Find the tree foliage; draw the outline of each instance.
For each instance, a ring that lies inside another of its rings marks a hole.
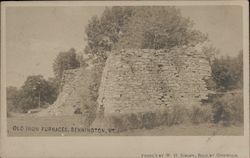
[[[52,103],[56,100],[59,93],[60,82],[55,78],[53,77],[49,77],[47,81],[49,89],[48,88],[48,92],[50,95],[50,100],[51,101],[47,102],[51,104]]]
[[[36,75],[32,76],[28,76],[23,86],[18,90],[17,88],[13,87],[8,87],[7,90],[7,102],[8,110],[10,111],[23,112],[27,112],[29,109],[38,108],[39,106],[42,107],[47,104],[52,104],[56,99],[58,92],[56,84],[54,82],[55,79],[47,81],[40,75]]]
[[[117,7],[106,8],[100,18],[96,16],[92,17],[85,31],[87,37],[86,42],[87,40],[87,45],[85,48],[85,53],[89,54],[94,59],[98,62],[102,62],[106,60],[107,56],[106,52],[111,51],[114,46],[114,44],[118,42],[122,33],[126,30],[126,25],[128,24],[129,20],[133,13],[133,8],[131,7],[123,7],[115,6]]]
[[[17,111],[17,107],[16,106],[18,102],[17,103],[18,99],[18,96],[19,92],[17,88],[12,86],[8,86],[10,87],[7,87],[7,92],[6,90],[7,96],[7,109],[8,113],[10,111]]]
[[[85,31],[87,36],[87,45],[85,49],[85,53],[92,55],[92,57],[98,61],[105,61],[108,55],[107,53],[113,49],[130,48],[143,48],[156,49],[169,48],[181,45],[193,45],[200,42],[204,42],[208,37],[200,32],[200,31],[193,29],[194,22],[189,19],[182,16],[180,10],[173,7],[161,7],[157,6],[151,7],[147,6],[143,7],[116,7],[106,8],[103,14],[99,18],[95,16],[90,20],[88,25]]]
[[[55,76],[58,81],[62,81],[61,80],[64,70],[73,69],[80,67],[80,63],[77,59],[76,49],[72,48],[68,51],[64,52],[60,52],[55,59],[53,65],[53,69]]]
[[[229,125],[234,124],[234,125],[238,124],[242,124],[244,119],[244,110],[243,97],[243,93],[236,91],[235,93],[229,94],[231,93],[226,93],[222,96],[216,98],[212,104],[213,112],[213,121],[216,123],[221,123],[224,125]]]
[[[239,88],[242,88],[243,84],[243,53],[241,50],[238,55],[239,56],[233,57],[228,57],[230,56],[225,57],[215,58],[215,59],[212,65],[212,77],[216,84],[217,90],[222,91],[226,91]]]
[[[134,48],[161,49],[165,48],[169,48],[182,45],[196,44],[200,42],[204,42],[207,38],[206,35],[202,34],[200,31],[193,29],[194,22],[187,18],[184,18],[181,13],[180,10],[174,7],[159,6],[157,7],[136,7],[134,14],[130,19],[130,21],[126,31],[122,37],[120,43],[121,47]]]

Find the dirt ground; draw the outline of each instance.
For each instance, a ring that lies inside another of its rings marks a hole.
[[[210,136],[214,135],[229,136],[236,136],[243,135],[243,126],[233,126],[225,127],[221,125],[215,124],[198,124],[200,125],[187,124],[175,125],[170,127],[166,126],[162,126],[156,127],[152,129],[138,129],[121,132],[117,132],[116,129],[102,127],[88,128],[82,127],[84,119],[82,116],[66,116],[48,117],[26,116],[22,116],[20,117],[11,117],[7,119],[8,133],[9,136],[95,136],[99,135],[112,136]]]

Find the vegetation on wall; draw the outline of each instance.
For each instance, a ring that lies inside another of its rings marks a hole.
[[[114,49],[129,48],[139,48],[158,49],[169,48],[177,46],[186,45],[194,45],[198,43],[203,42],[207,40],[207,37],[208,36],[193,28],[194,22],[191,20],[182,16],[180,10],[174,7],[151,7],[147,6],[143,7],[116,7],[106,8],[102,15],[99,18],[95,16],[90,21],[85,31],[87,37],[86,39],[87,45],[85,49],[85,53],[91,55],[94,61],[99,62],[105,62],[108,56],[108,53]]]
[[[69,51],[61,52],[57,55],[55,59],[53,64],[53,68],[54,74],[57,80],[60,82],[62,78],[63,73],[65,70],[74,69],[80,67],[80,63],[77,59],[77,57],[76,50],[73,48],[72,47]]]

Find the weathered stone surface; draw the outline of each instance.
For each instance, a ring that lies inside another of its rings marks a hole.
[[[112,52],[108,58],[102,75],[101,85],[99,89],[98,106],[98,112],[102,111],[106,114],[123,113],[130,113],[156,111],[164,109],[178,104],[185,106],[200,105],[202,99],[207,99],[207,95],[211,92],[206,87],[205,79],[209,78],[211,73],[211,68],[206,57],[202,52],[202,45],[196,45],[198,46],[158,50],[138,49],[129,49]],[[64,73],[62,84],[62,89],[55,103],[45,110],[38,114],[41,115],[73,115],[78,108],[82,114],[83,114],[96,107],[95,96],[93,89],[93,87],[99,87],[95,85],[97,79],[95,70],[91,68],[66,70]]]
[[[202,99],[207,99],[209,91],[206,87],[205,79],[210,77],[211,71],[208,60],[202,52],[202,46],[198,45],[194,47],[166,49],[162,50],[130,49],[113,52],[111,54],[106,62],[102,77],[101,85],[99,89],[99,99],[98,97],[99,108],[104,108],[104,114],[119,113],[143,112],[159,110],[179,104],[185,106],[200,105]]]
[[[84,112],[85,107],[90,106],[85,104],[90,104],[90,97],[91,99],[89,86],[90,86],[92,80],[93,80],[91,75],[93,70],[91,69],[84,69],[80,68],[78,69],[73,69],[64,71],[64,73],[61,85],[62,88],[57,99],[54,103],[54,104],[50,106],[45,110],[39,113],[38,115],[74,115],[74,114],[77,109],[78,113],[80,110],[83,114]]]

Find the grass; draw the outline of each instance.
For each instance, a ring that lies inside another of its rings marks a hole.
[[[238,136],[243,135],[243,127],[241,126],[235,126],[225,127],[220,125],[212,124],[201,124],[197,125],[191,124],[188,125],[183,124],[179,125],[175,125],[170,127],[166,126],[162,126],[154,128],[155,129],[139,130],[133,130],[122,133],[119,133],[119,135],[134,136],[217,136]]]
[[[116,129],[111,129],[103,127],[93,128],[86,128],[82,126],[84,121],[84,117],[76,115],[74,116],[61,116],[45,117],[29,116],[11,117],[7,119],[8,133],[9,136],[95,136],[99,135],[118,136],[210,136],[214,135],[231,136],[243,135],[243,125],[225,127],[221,125],[217,124],[211,124],[205,123],[197,125],[191,124],[182,124],[171,126],[162,126],[156,127],[152,129],[138,129],[126,131],[119,133],[116,132]],[[54,129],[51,128],[54,127]],[[47,129],[47,131],[44,130]]]

